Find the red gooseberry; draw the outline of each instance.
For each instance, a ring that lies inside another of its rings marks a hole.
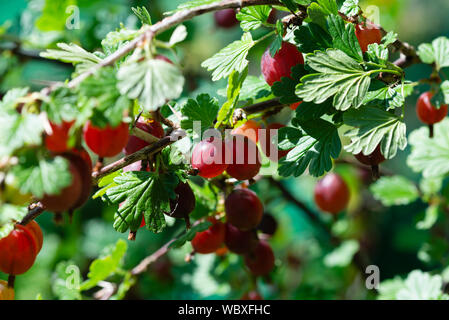
[[[33,265],[38,253],[38,243],[32,231],[24,226],[16,224],[14,228],[9,235],[4,238],[0,239],[0,270],[5,273],[11,275],[19,275],[28,271]]]
[[[123,122],[116,127],[112,129],[108,124],[105,128],[101,128],[94,126],[89,120],[84,127],[84,139],[88,147],[95,153],[100,157],[112,157],[118,155],[126,145],[129,139],[129,135],[128,124]]]
[[[336,214],[340,212],[346,208],[349,202],[350,198],[350,192],[348,187],[345,181],[337,174],[333,173],[328,173],[323,179],[319,180],[315,187],[314,194],[315,202],[321,210],[329,213]]]
[[[235,135],[238,134],[243,135],[247,137],[252,141],[255,143],[257,143],[259,139],[259,131],[262,127],[259,123],[253,120],[249,120],[242,125],[234,129],[231,133]]]
[[[258,243],[257,233],[252,230],[250,231],[242,231],[228,222],[225,225],[226,229],[225,236],[225,244],[228,249],[233,252],[237,254],[243,254],[251,252],[257,245]]]
[[[152,119],[145,119],[141,117],[136,123],[136,127],[160,139],[165,135],[162,125],[158,122]],[[134,153],[140,150],[149,145],[149,143],[133,135],[132,134],[129,138],[128,142],[123,151],[127,155]]]
[[[355,33],[363,53],[367,51],[368,51],[368,45],[376,43],[380,44],[382,39],[382,36],[380,28],[372,23],[368,21],[364,24],[357,24],[355,27]]]
[[[218,26],[226,29],[231,28],[237,25],[238,23],[234,9],[230,8],[231,9],[226,9],[214,12],[214,16],[216,25]]]
[[[256,144],[246,136],[236,134],[229,137],[226,142],[228,147],[228,150],[232,151],[232,162],[227,166],[226,172],[232,177],[240,181],[247,180],[254,178],[260,171],[261,165],[259,150]]]
[[[45,145],[48,150],[52,152],[59,153],[67,151],[69,149],[68,144],[69,136],[69,132],[75,121],[67,122],[63,121],[60,125],[50,122],[50,124],[52,131],[49,135],[48,132],[45,136]]]
[[[191,243],[193,248],[196,253],[206,254],[213,253],[223,245],[225,234],[225,227],[223,223],[212,218],[208,219],[213,225],[208,229],[202,232],[198,232],[192,240]]]
[[[283,42],[280,50],[272,57],[269,49],[263,54],[261,62],[261,67],[262,73],[267,83],[271,86],[276,82],[281,81],[281,77],[291,77],[291,69],[295,66],[299,64],[304,64],[304,59],[302,53],[298,50],[296,46],[288,42]]]
[[[236,189],[228,195],[225,201],[225,209],[228,222],[242,231],[255,229],[262,219],[263,211],[263,205],[259,198],[254,191],[247,189]]]
[[[250,254],[246,254],[244,260],[246,265],[249,269],[252,274],[256,276],[264,276],[270,273],[274,269],[275,260],[273,251],[268,243],[264,241],[259,241],[257,246]]]
[[[212,137],[202,141],[197,144],[192,151],[191,164],[193,168],[198,170],[198,174],[202,177],[207,178],[213,178],[218,176],[224,172],[228,166],[226,163],[226,147],[225,143],[221,140],[217,138]]]

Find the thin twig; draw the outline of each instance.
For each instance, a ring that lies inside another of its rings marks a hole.
[[[35,202],[37,203],[33,203],[29,206],[29,210],[27,214],[22,220],[19,224],[26,226],[24,225],[26,225],[33,220],[34,220],[45,211],[45,206],[40,202]]]
[[[177,239],[172,239],[152,254],[141,261],[136,267],[131,270],[131,274],[134,275],[138,275],[143,273],[146,272],[149,266],[163,256],[169,251],[169,246]]]

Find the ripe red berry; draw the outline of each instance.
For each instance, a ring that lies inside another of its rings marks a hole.
[[[247,230],[251,230],[257,227],[262,218],[263,212],[263,205],[259,198],[254,191],[247,189],[236,189],[228,195],[225,201],[225,212],[226,210],[227,221],[239,229],[244,231]]]
[[[298,102],[290,105],[290,109],[294,111],[297,110],[297,109],[302,102],[303,101],[299,102]]]
[[[267,83],[271,86],[276,82],[281,81],[281,77],[291,77],[291,69],[295,66],[299,64],[304,64],[304,59],[302,53],[298,50],[296,46],[288,42],[283,42],[280,50],[272,57],[268,49],[264,54],[261,61],[261,67],[262,73]]]
[[[45,139],[45,145],[48,150],[52,152],[59,153],[65,152],[69,149],[68,144],[69,136],[69,132],[75,121],[67,122],[63,122],[58,125],[51,122],[50,121],[50,125],[52,130],[52,134],[46,134]]]
[[[228,150],[232,151],[232,162],[227,166],[226,172],[232,177],[240,181],[247,180],[254,178],[260,171],[261,165],[259,150],[256,144],[245,136],[236,134],[238,135],[231,135],[229,139],[228,138],[226,142],[228,147]]]
[[[95,153],[100,157],[112,157],[118,155],[126,145],[128,141],[129,135],[128,124],[122,122],[121,124],[114,128],[111,128],[109,125],[104,128],[95,127],[89,120],[84,127],[84,139],[88,147]]]
[[[201,177],[208,178],[213,178],[218,176],[224,172],[228,166],[226,163],[226,146],[224,142],[216,138],[211,138],[202,141],[195,146],[192,152],[191,164],[193,168],[198,170]]]
[[[334,173],[330,173],[320,180],[315,187],[314,195],[317,206],[323,211],[331,213],[336,214],[340,212],[346,208],[349,202],[350,198],[350,192],[348,187],[345,181],[338,175]]]
[[[162,125],[158,122],[154,120],[150,119],[145,119],[141,117],[136,123],[136,127],[160,139],[165,135]],[[131,135],[126,146],[123,151],[127,155],[134,153],[140,150],[149,145],[149,143],[133,135]]]
[[[263,300],[262,296],[261,296],[255,289],[244,294],[240,299],[241,300]]]
[[[92,172],[93,168],[93,166],[91,158],[88,152],[83,148],[75,148],[70,150],[70,153],[74,154],[82,158],[86,163],[90,172]]]
[[[174,218],[183,219],[187,219],[189,215],[194,209],[196,204],[196,200],[193,191],[188,183],[186,181],[185,183],[181,182],[174,190],[176,194],[176,199],[170,199],[170,205],[171,213],[164,213]]]
[[[41,200],[42,204],[45,206],[46,210],[56,213],[61,213],[66,211],[72,209],[81,197],[83,185],[83,181],[79,172],[77,168],[74,164],[70,162],[69,169],[72,177],[71,184],[63,189],[58,194],[54,195],[45,195]]]
[[[32,220],[32,221],[28,223],[25,227],[33,234],[36,240],[37,248],[37,252],[38,254],[41,250],[43,245],[43,235],[42,231],[40,227],[36,221]]]
[[[275,218],[271,214],[267,213],[264,213],[261,221],[257,228],[259,230],[264,234],[271,236],[273,236],[277,230],[278,226],[278,223]]]
[[[225,236],[225,244],[228,249],[233,252],[237,254],[245,254],[250,252],[255,249],[258,243],[257,233],[253,230],[249,231],[242,231],[228,222],[225,225],[226,229]]]
[[[195,251],[195,252],[203,254],[213,253],[223,245],[225,234],[225,227],[223,223],[214,219],[210,219],[208,220],[214,224],[210,228],[202,232],[198,232],[192,240],[191,243]]]
[[[34,263],[36,257],[38,253],[38,246],[36,238],[28,228],[17,224],[7,237],[0,239],[0,271],[10,275],[19,275],[28,271]]]
[[[266,130],[265,137],[265,143],[260,143],[263,153],[271,160],[276,162],[280,159],[284,157],[288,154],[290,150],[279,150],[277,141],[278,133],[279,129],[286,126],[278,123],[273,123],[268,125]],[[272,154],[272,150],[275,150],[275,153]],[[273,133],[272,130],[276,130]]]
[[[81,179],[81,183],[82,185],[80,194],[78,199],[75,203],[70,209],[76,209],[82,207],[88,200],[90,196],[92,189],[92,180],[91,173],[92,171],[88,164],[84,158],[82,158],[83,153],[75,153],[67,152],[62,155],[73,164],[76,168],[79,175]]]
[[[376,43],[380,44],[382,39],[382,36],[380,28],[372,23],[367,21],[365,25],[363,24],[357,24],[355,27],[356,36],[357,38],[363,53],[367,51],[368,51],[368,45]]]
[[[261,125],[257,122],[253,120],[249,120],[239,127],[232,130],[232,134],[235,135],[239,134],[245,136],[249,139],[255,143],[257,143],[259,139],[259,130],[262,129]]]
[[[442,105],[438,110],[433,104],[432,106],[431,100],[434,95],[430,92],[424,92],[419,98],[417,104],[416,111],[419,119],[424,123],[430,125],[440,122],[447,116],[448,112],[448,105]]]
[[[274,254],[271,248],[267,242],[263,241],[259,241],[257,247],[250,253],[246,255],[244,259],[246,265],[254,276],[264,276],[268,274],[273,270],[275,261]]]
[[[239,22],[236,17],[236,13],[235,13],[234,9],[223,9],[225,10],[216,11],[214,14],[215,22],[217,26],[224,28],[231,28],[237,25]]]

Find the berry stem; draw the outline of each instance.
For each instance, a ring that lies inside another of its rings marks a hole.
[[[371,167],[373,180],[376,181],[380,178],[380,172],[379,165],[375,165]]]
[[[104,165],[104,159],[103,157],[99,157],[93,170],[94,173],[99,172],[100,172]]]
[[[428,126],[429,130],[429,138],[431,138],[431,140],[434,136],[434,126],[433,124],[429,124]]]
[[[14,275],[9,275],[8,278],[8,288],[12,288],[13,289],[15,284],[15,280],[16,276]]]

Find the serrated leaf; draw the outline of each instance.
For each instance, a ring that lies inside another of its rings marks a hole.
[[[295,118],[292,119],[292,124],[299,126],[303,123],[321,118],[325,114],[333,109],[331,100],[329,100],[319,105],[309,102],[302,102],[298,108],[296,109],[296,113]]]
[[[21,114],[16,112],[10,113],[4,113],[0,111],[0,157],[12,155],[14,151],[25,146],[35,146],[40,145],[42,141],[43,123],[43,119],[38,115],[25,113]]]
[[[106,36],[101,42],[102,48],[106,55],[110,55],[119,49],[130,41],[134,39],[141,34],[141,30],[133,30],[122,28],[120,30],[109,32]]]
[[[202,134],[206,130],[212,127],[217,115],[219,108],[218,100],[216,98],[212,98],[207,94],[199,94],[194,101],[194,99],[188,99],[181,107],[181,111],[183,118],[181,121],[181,128],[185,130],[190,133],[193,133],[194,126],[194,122],[196,121],[200,122]]]
[[[213,56],[202,63],[202,67],[207,68],[208,72],[213,70],[212,76],[212,80],[215,81],[228,77],[234,71],[241,73],[245,70],[248,64],[247,56],[249,51],[256,43],[252,38],[251,33],[248,32],[243,34],[242,39],[234,42],[229,45]]]
[[[137,8],[132,7],[131,9],[136,16],[138,17],[142,24],[152,25],[152,21],[151,16],[146,8],[142,6],[143,7],[135,7]]]
[[[435,63],[437,71],[445,67],[449,67],[449,39],[446,37],[439,37],[432,42],[432,44],[421,44],[418,48],[418,54],[421,60],[425,63],[430,64]]]
[[[332,38],[328,31],[318,24],[314,23],[303,23],[303,25],[298,27],[294,32],[295,37],[294,39],[298,47],[298,50],[304,54],[309,53],[313,53],[316,51],[324,51],[327,49],[332,47]]]
[[[248,69],[245,69],[241,74],[235,71],[231,74],[228,80],[227,95],[227,101],[223,104],[218,113],[217,120],[215,126],[216,129],[223,123],[228,122],[232,116],[235,108],[239,100],[240,91],[248,73]]]
[[[351,139],[351,143],[345,147],[345,150],[354,154],[358,154],[362,152],[365,155],[371,155],[380,143],[382,153],[386,159],[391,159],[396,156],[398,149],[403,150],[407,147],[406,126],[402,119],[390,113],[374,107],[364,107],[357,110],[352,109],[344,114],[344,123],[355,128],[355,129],[348,131],[345,135]]]
[[[407,160],[407,165],[415,171],[422,173],[425,178],[440,177],[449,173],[449,162],[446,160],[449,159],[449,137],[446,132],[449,132],[449,119],[447,118],[440,123],[434,125],[435,134],[433,138],[429,138],[429,132],[427,127],[423,127],[412,132],[409,137],[411,148],[411,153]]]
[[[419,193],[417,187],[413,183],[413,182],[402,176],[394,176],[392,177],[384,177],[380,178],[377,182],[370,186],[370,190],[373,194],[374,198],[382,202],[383,206],[405,205],[409,204],[415,201],[419,198]]]
[[[300,137],[296,135],[297,142],[295,148],[289,152],[287,156],[280,161],[280,165],[278,170],[280,175],[286,177],[293,175],[297,177],[303,174],[308,167],[311,176],[318,177],[331,170],[332,166],[332,158],[336,159],[339,155],[341,151],[341,142],[339,137],[337,128],[332,124],[322,119],[315,120],[317,121],[303,123],[301,127],[307,134]],[[280,147],[285,148],[280,136]],[[280,135],[284,132],[281,128]]]
[[[301,79],[302,83],[297,86],[296,94],[305,101],[320,104],[334,96],[333,104],[336,109],[344,111],[352,107],[357,109],[361,106],[371,84],[371,80],[370,76],[374,71],[364,71],[362,67],[353,59],[340,50],[330,49],[325,52],[319,52],[307,55],[307,65],[319,73],[307,75]]]
[[[26,207],[17,206],[6,203],[2,203],[0,206],[0,239],[7,236],[14,228],[14,226],[17,221],[21,221],[28,211]]]
[[[101,281],[106,280],[110,276],[115,273],[120,266],[123,258],[127,250],[127,244],[123,239],[119,239],[113,248],[108,248],[109,254],[93,261],[89,268],[88,279],[81,284],[80,290],[83,291],[88,290],[94,287]]]
[[[240,22],[241,27],[244,32],[248,32],[248,31],[256,29],[260,27],[265,23],[267,23],[267,20],[270,14],[271,10],[270,6],[264,5],[257,5],[259,6],[254,6],[242,8],[239,13],[237,13],[236,17]]]
[[[359,0],[345,0],[343,4],[340,9],[340,12],[349,17],[353,17],[358,15],[360,13]]]
[[[121,65],[117,74],[118,84],[117,86],[121,94],[126,95],[131,99],[138,99],[140,104],[146,112],[156,111],[160,107],[166,104],[167,100],[171,100],[179,98],[183,90],[185,80],[179,68],[165,61],[158,59],[145,59],[141,62],[135,61],[126,62]]]
[[[3,111],[9,111],[14,110],[17,106],[18,102],[18,98],[19,99],[23,97],[28,93],[29,89],[28,87],[24,88],[15,88],[7,91],[3,98],[0,102],[0,112]]]
[[[179,248],[183,246],[187,241],[190,241],[195,237],[196,233],[206,231],[211,225],[212,227],[212,223],[208,221],[207,221],[199,223],[193,226],[185,233],[179,237],[174,241],[170,244],[169,248]]]
[[[78,98],[71,90],[66,87],[60,87],[53,91],[50,95],[45,97],[41,106],[41,111],[46,113],[48,118],[52,123],[60,125],[63,121],[68,122],[73,121],[77,116],[79,112],[77,105]]]
[[[129,229],[136,231],[139,227],[142,220],[142,213],[145,218],[147,227],[154,233],[158,233],[162,231],[166,224],[164,216],[164,212],[170,212],[170,206],[169,199],[175,197],[174,190],[178,182],[178,178],[173,175],[160,175],[150,172],[126,172],[113,179],[117,186],[107,189],[105,197],[113,203],[120,203],[124,202],[114,216],[114,228],[119,232],[125,232]]]
[[[101,62],[103,60],[94,54],[87,51],[81,47],[75,44],[58,43],[57,45],[60,50],[50,49],[44,52],[40,53],[40,56],[48,59],[57,60],[70,63],[77,65],[77,74],[81,73],[86,70]]]
[[[294,103],[300,101],[300,98],[296,94],[296,87],[302,77],[307,74],[307,72],[304,67],[304,65],[297,65],[290,70],[292,70],[291,77],[282,77],[280,81],[274,83],[272,87],[272,91],[275,96],[280,97],[280,102],[282,103],[289,104]]]
[[[387,86],[383,82],[377,81],[372,83],[371,90],[367,94],[364,100],[363,104],[370,106],[382,106],[388,111],[396,108],[400,108],[404,105],[406,97],[410,96],[413,92],[415,84],[408,84],[400,85],[393,87]]]
[[[115,69],[111,67],[103,68],[83,81],[79,87],[79,91],[82,96],[87,98],[92,115],[90,119],[95,126],[102,128],[109,124],[112,127],[117,127],[123,120],[123,113],[131,107],[131,101],[124,96],[121,95],[117,88],[118,82]]]
[[[34,152],[28,152],[19,156],[19,163],[12,168],[12,174],[14,175],[19,187],[20,193],[25,194],[31,193],[37,198],[42,198],[44,194],[53,195],[59,194],[62,189],[71,184],[72,176],[69,170],[69,163],[65,158],[58,156],[51,158],[46,158]]]
[[[242,100],[257,99],[269,96],[271,93],[270,87],[263,78],[254,76],[247,76],[241,88],[240,93],[239,99]],[[227,94],[225,90],[225,97]]]
[[[404,282],[404,287],[397,292],[396,297],[397,300],[439,300],[443,294],[442,288],[444,284],[440,275],[435,275],[433,276],[427,273],[425,273],[419,270],[415,270],[410,273],[407,278]]]
[[[179,11],[185,10],[188,9],[192,9],[201,6],[214,3],[221,0],[193,0],[183,3],[182,3],[176,8],[178,9],[169,12],[163,13],[166,15],[171,15]]]
[[[188,34],[187,33],[187,28],[183,25],[181,24],[174,30],[171,36],[169,41],[169,45],[173,47],[175,45],[185,40]]]
[[[58,299],[63,300],[80,300],[82,299],[79,287],[81,280],[80,271],[78,267],[71,261],[64,261],[57,264],[53,275],[52,284],[52,289],[53,293]]]
[[[342,51],[359,62],[363,62],[363,54],[355,33],[355,29],[352,23],[345,25],[344,21],[340,16],[336,15],[330,15],[327,19],[327,24],[329,32],[332,37],[333,41],[333,47]]]

